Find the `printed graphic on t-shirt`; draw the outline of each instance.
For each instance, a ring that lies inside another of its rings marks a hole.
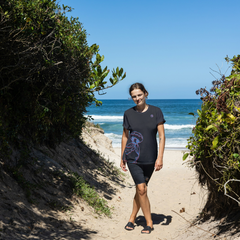
[[[125,154],[128,155],[133,152],[136,154],[135,159],[133,163],[136,163],[140,156],[140,149],[139,142],[140,144],[143,140],[143,138],[142,134],[136,131],[133,131],[130,135],[130,142],[126,145],[125,150]]]

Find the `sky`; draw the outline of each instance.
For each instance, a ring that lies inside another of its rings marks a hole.
[[[220,77],[219,73],[229,75],[231,70],[231,64],[225,62],[225,58],[240,54],[239,47],[240,34],[239,27],[239,18],[240,0],[168,0],[90,0],[59,0],[59,5],[63,4],[74,8],[68,16],[78,17],[88,35],[87,39],[89,46],[96,43],[100,49],[99,53],[105,57],[101,67],[108,66],[109,71],[117,67],[122,67],[127,75],[125,79],[106,91],[104,95],[95,94],[97,99],[125,99],[129,98],[128,90],[131,84],[137,82],[142,82],[149,93],[148,99],[199,99],[195,92],[200,88],[210,89],[214,80]]]

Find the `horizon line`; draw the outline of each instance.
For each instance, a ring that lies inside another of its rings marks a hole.
[[[149,98],[146,100],[202,100],[199,98],[160,98],[162,99],[153,98],[149,99]],[[133,100],[130,98],[114,98],[116,99],[112,98],[107,98],[109,99],[96,99],[100,101],[103,100]]]

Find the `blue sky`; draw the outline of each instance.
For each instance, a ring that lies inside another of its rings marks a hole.
[[[189,99],[200,98],[194,93],[197,89],[204,87],[211,88],[214,78],[210,73],[210,68],[218,71],[218,66],[222,73],[230,74],[229,64],[226,63],[224,58],[228,55],[230,57],[240,54],[239,49],[240,32],[239,27],[239,18],[240,0],[234,0],[171,0],[167,1],[159,0],[79,0],[60,0],[59,4],[67,5],[75,9],[69,15],[78,18],[87,32],[89,45],[96,44],[100,46],[100,54],[106,56],[102,66],[107,66],[111,70],[117,66],[122,67],[127,74],[126,78],[115,86],[107,90],[105,95],[96,95],[97,99],[128,99],[128,87],[135,82],[140,82],[144,84],[149,93],[149,99]],[[221,76],[214,72],[215,77]]]

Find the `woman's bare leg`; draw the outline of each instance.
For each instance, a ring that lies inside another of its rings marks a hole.
[[[137,190],[136,188],[136,192],[133,200],[133,207],[131,215],[129,221],[130,222],[134,223],[138,212],[140,208],[139,199]],[[130,229],[131,228],[127,227],[128,228]]]
[[[138,212],[141,206],[141,208],[143,213],[146,220],[146,225],[151,227],[152,228],[153,228],[153,224],[151,216],[150,203],[147,194],[147,187],[145,183],[141,183],[143,184],[138,184],[136,187],[136,193],[133,202],[133,208],[132,213],[130,217],[129,222],[130,222],[134,223]]]
[[[138,193],[138,197],[139,203],[143,213],[146,220],[146,225],[151,227],[152,228],[153,228],[153,224],[151,214],[150,203],[147,194],[147,187],[145,183],[141,183],[143,184],[138,184],[136,188]]]
[[[129,221],[134,223],[138,212],[140,208],[139,199],[138,194],[136,189],[136,191],[135,196],[133,200],[133,208],[132,213],[130,217],[130,220]]]

